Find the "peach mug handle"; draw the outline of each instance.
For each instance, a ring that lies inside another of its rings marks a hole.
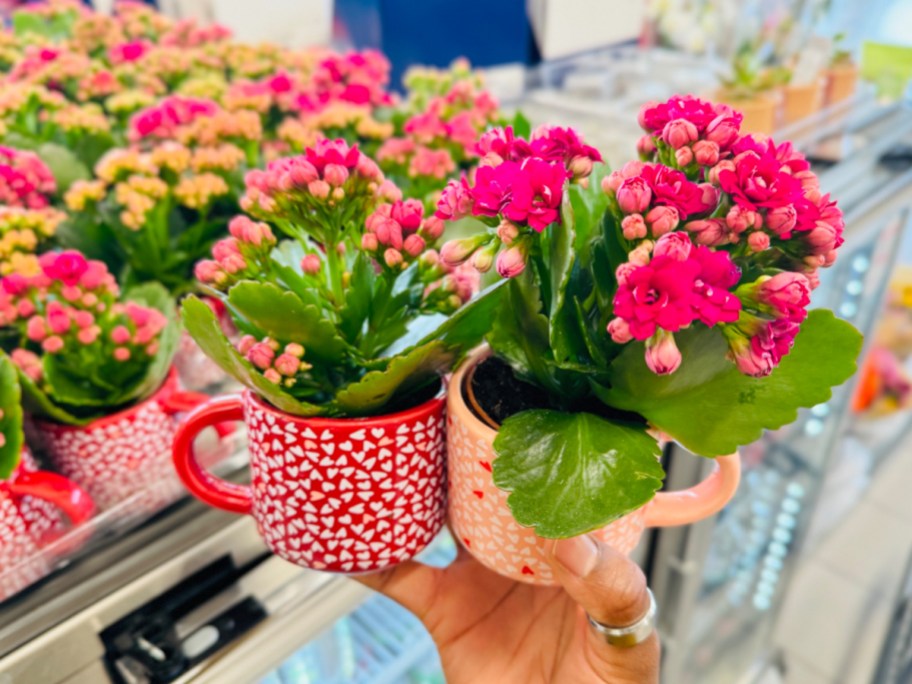
[[[715,458],[715,469],[702,481],[696,485],[685,490],[670,492],[659,492],[656,496],[645,508],[645,527],[666,527],[690,524],[706,518],[720,511],[731,499],[738,487],[741,470],[739,453]]]

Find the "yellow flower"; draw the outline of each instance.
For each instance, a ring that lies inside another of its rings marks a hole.
[[[235,170],[244,160],[245,156],[242,150],[238,147],[229,143],[225,143],[215,147],[200,147],[194,150],[190,164],[193,171],[199,173],[206,171],[216,171],[229,172]]]
[[[150,93],[146,91],[137,89],[130,89],[110,96],[105,101],[104,106],[107,111],[114,114],[129,114],[152,104],[155,102],[155,97]]]
[[[281,141],[285,142],[295,150],[300,152],[306,148],[315,145],[322,136],[319,129],[305,123],[298,119],[288,117],[277,127],[277,136]]]
[[[167,169],[177,174],[181,173],[189,167],[191,159],[191,153],[189,149],[177,142],[168,140],[155,147],[150,153],[151,159],[153,164],[161,169]]]
[[[110,123],[98,105],[93,104],[81,105],[76,105],[60,110],[52,115],[52,120],[65,131],[76,133],[102,133],[110,130]]]
[[[205,173],[182,179],[174,189],[174,195],[180,204],[188,208],[196,210],[202,210],[218,197],[229,193],[229,188],[225,180],[220,176],[210,173]]]
[[[77,180],[70,187],[64,195],[64,201],[68,209],[75,212],[82,212],[90,205],[101,201],[105,197],[107,187],[105,182],[101,180]]]
[[[0,263],[0,274],[6,275],[14,272],[22,275],[26,277],[32,277],[40,274],[41,270],[37,257],[33,254],[26,254],[19,252],[14,252],[10,257],[8,261]]]
[[[95,172],[97,177],[109,183],[117,182],[132,174],[158,175],[158,169],[152,161],[150,155],[142,153],[135,149],[123,148],[115,148],[104,155],[96,165]]]

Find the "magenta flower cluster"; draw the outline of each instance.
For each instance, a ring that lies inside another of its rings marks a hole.
[[[80,377],[87,359],[93,359],[102,365],[109,360],[122,364],[132,361],[139,364],[146,364],[158,353],[159,337],[168,323],[162,312],[131,301],[120,301],[116,281],[102,262],[87,260],[80,252],[70,251],[45,253],[39,260],[40,272],[32,276],[13,274],[0,280],[0,325],[17,329],[21,335],[21,342],[11,354],[12,359],[34,382],[41,382],[43,374],[42,355],[58,356],[57,367],[65,369],[69,366],[72,377]]]
[[[755,376],[769,375],[790,351],[810,302],[810,293],[819,281],[816,269],[831,265],[842,242],[843,218],[834,201],[820,192],[818,180],[806,159],[791,146],[740,134],[741,115],[728,108],[686,96],[644,107],[639,120],[646,133],[637,145],[644,162],[632,162],[602,181],[630,251],[629,260],[617,268],[618,289],[614,299],[614,316],[607,329],[615,342],[622,344],[634,339],[646,341],[646,363],[657,373],[673,373],[682,361],[672,335],[696,322],[720,328],[729,345],[729,355],[743,373]],[[743,270],[762,273],[751,282],[742,282]]]
[[[47,165],[33,152],[18,150],[0,145],[0,205],[38,209],[49,206],[49,196],[56,192],[57,187],[55,179]]]

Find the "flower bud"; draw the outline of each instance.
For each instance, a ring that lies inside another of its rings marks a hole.
[[[660,328],[653,336],[646,340],[645,347],[645,356],[646,364],[652,372],[658,375],[669,375],[678,369],[682,361],[682,356],[675,343],[673,334]]]
[[[689,147],[681,147],[675,151],[676,165],[682,168],[689,166],[694,160],[694,155],[693,150]]]
[[[318,255],[314,254],[306,254],[301,261],[301,268],[304,273],[310,275],[316,275],[321,271],[322,265],[321,261]]]
[[[790,272],[782,272],[762,281],[757,290],[757,299],[771,309],[776,318],[784,318],[796,323],[803,321],[807,316],[806,308],[810,303],[810,284],[806,276],[800,273]]]
[[[131,334],[128,328],[122,325],[119,325],[112,329],[110,335],[111,339],[115,344],[120,345],[126,344],[131,338]]]
[[[749,228],[755,227],[755,222],[757,218],[757,213],[738,205],[735,205],[730,209],[725,218],[726,224],[732,231],[737,234],[743,232]]]
[[[706,140],[698,140],[692,147],[694,158],[699,166],[710,167],[718,163],[720,156],[720,150],[718,144],[714,142]]]
[[[296,162],[291,168],[288,174],[295,187],[302,188],[307,187],[310,183],[319,179],[319,175],[315,167],[309,162],[300,158],[296,158]]]
[[[282,377],[278,371],[274,368],[269,367],[265,370],[263,374],[264,378],[270,382],[278,384],[282,381]]]
[[[766,224],[769,229],[777,235],[786,239],[797,224],[797,212],[793,204],[789,204],[782,206],[776,207],[768,211],[766,217]]]
[[[89,345],[94,343],[100,335],[101,331],[100,327],[94,325],[79,330],[77,334],[77,340],[84,345]]]
[[[574,179],[578,180],[588,177],[592,172],[594,166],[593,161],[590,157],[579,155],[570,160],[568,168]]]
[[[722,219],[693,220],[685,224],[684,228],[694,236],[694,241],[698,244],[708,246],[717,246],[729,242],[728,233],[725,227]]]
[[[377,192],[379,199],[392,203],[402,200],[402,192],[391,180],[384,180],[380,185]]]
[[[760,232],[751,232],[747,241],[751,249],[755,252],[761,252],[767,250],[770,246],[770,238],[766,233]]]
[[[284,349],[284,353],[292,356],[298,359],[303,358],[305,351],[304,347],[298,343],[288,343]]]
[[[446,266],[454,267],[463,263],[487,240],[486,236],[474,236],[474,237],[452,240],[444,244],[440,252],[440,258]]]
[[[507,220],[503,220],[499,225],[496,232],[498,238],[505,246],[509,246],[519,237],[519,228],[513,223]]]
[[[732,145],[738,137],[740,133],[740,125],[737,118],[729,114],[720,114],[707,125],[705,136],[706,140],[716,143],[720,149],[726,149]]]
[[[377,251],[379,247],[379,241],[377,235],[373,233],[366,233],[362,235],[361,243],[361,247],[364,251],[371,252]]]
[[[26,335],[28,339],[34,342],[42,342],[47,337],[48,333],[44,319],[40,316],[34,316],[28,320],[26,331]]]
[[[412,258],[419,256],[424,250],[426,246],[425,240],[417,234],[410,234],[404,241],[403,248]]]
[[[250,350],[257,342],[256,338],[252,335],[246,334],[238,341],[237,345],[237,349],[240,354],[246,356]]]
[[[636,145],[637,151],[641,158],[650,158],[652,154],[657,150],[652,135],[647,134],[640,137]]]
[[[697,128],[692,122],[685,119],[675,119],[667,123],[662,130],[661,137],[664,141],[674,149],[678,150],[697,140],[699,133]]]
[[[300,360],[291,354],[283,353],[276,358],[274,364],[275,369],[281,374],[285,376],[291,377],[296,375],[300,366]]]
[[[732,160],[727,159],[721,161],[709,169],[706,177],[709,182],[717,186],[719,185],[719,174],[723,171],[735,171],[735,166]]]
[[[323,180],[315,180],[308,184],[308,192],[316,198],[319,199],[325,199],[329,196],[331,189],[328,183]]]
[[[639,177],[625,179],[618,189],[616,194],[618,205],[625,214],[642,213],[649,205],[652,198],[652,192],[645,180]]]
[[[495,256],[500,246],[496,241],[493,241],[475,253],[472,258],[472,266],[480,273],[485,273],[490,270],[494,263]]]
[[[616,194],[622,183],[624,182],[625,178],[620,172],[614,171],[602,180],[601,185],[603,191],[607,194]]]
[[[324,180],[332,187],[339,187],[345,184],[349,176],[349,172],[344,166],[337,164],[327,164],[323,173]]]
[[[614,342],[620,344],[624,344],[631,341],[633,338],[629,328],[629,324],[621,318],[614,318],[609,323],[607,327],[608,332]]]
[[[403,263],[403,256],[397,249],[390,247],[384,253],[384,261],[388,267],[393,268],[400,267]]]
[[[646,240],[642,242],[633,250],[628,254],[628,261],[633,264],[638,265],[645,265],[649,263],[655,243],[649,240]]]
[[[666,206],[659,206],[654,208],[646,215],[645,219],[654,237],[660,237],[674,230],[679,224],[679,216],[678,212],[674,207]]]
[[[653,253],[653,257],[665,256],[681,262],[686,261],[689,257],[693,246],[690,237],[686,232],[680,231],[676,231],[665,234],[656,241]]]
[[[247,360],[260,370],[265,370],[271,367],[275,356],[275,352],[270,345],[264,342],[258,342],[252,346],[247,355]]]
[[[636,213],[624,217],[621,223],[622,231],[625,239],[630,240],[635,240],[645,238],[648,232],[646,224],[642,215]]]
[[[115,360],[122,363],[128,361],[131,357],[130,350],[124,347],[119,347],[114,350],[113,355]]]
[[[507,278],[516,277],[524,271],[526,264],[526,249],[524,243],[519,243],[504,250],[498,254],[496,261],[496,267],[497,271],[502,277]]]
[[[423,220],[421,231],[427,238],[429,240],[433,242],[441,237],[445,229],[445,224],[443,220],[435,216],[431,216]]]

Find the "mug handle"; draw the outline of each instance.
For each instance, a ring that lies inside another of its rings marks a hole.
[[[92,518],[95,512],[95,505],[89,494],[75,483],[62,475],[46,471],[28,471],[19,473],[15,479],[8,484],[9,490],[15,497],[30,496],[50,502],[62,511],[69,519],[73,526],[78,526]]]
[[[645,511],[645,527],[666,527],[690,524],[706,518],[720,511],[728,502],[734,494],[739,484],[741,471],[739,454],[736,452],[728,456],[716,457],[714,470],[702,481],[696,485],[685,490],[670,492],[659,492],[651,502],[647,504]]]
[[[173,441],[173,460],[177,472],[184,484],[193,495],[208,505],[234,513],[249,514],[252,509],[252,494],[250,486],[232,483],[216,477],[205,470],[197,462],[193,444],[196,437],[203,429],[223,423],[242,421],[244,417],[242,395],[235,394],[211,399],[192,410],[179,425]]]
[[[210,396],[200,392],[184,391],[177,391],[158,401],[166,413],[172,415],[189,411],[203,404],[209,400]],[[219,438],[225,438],[231,436],[234,432],[236,428],[232,423],[225,422],[216,424],[213,426]]]

